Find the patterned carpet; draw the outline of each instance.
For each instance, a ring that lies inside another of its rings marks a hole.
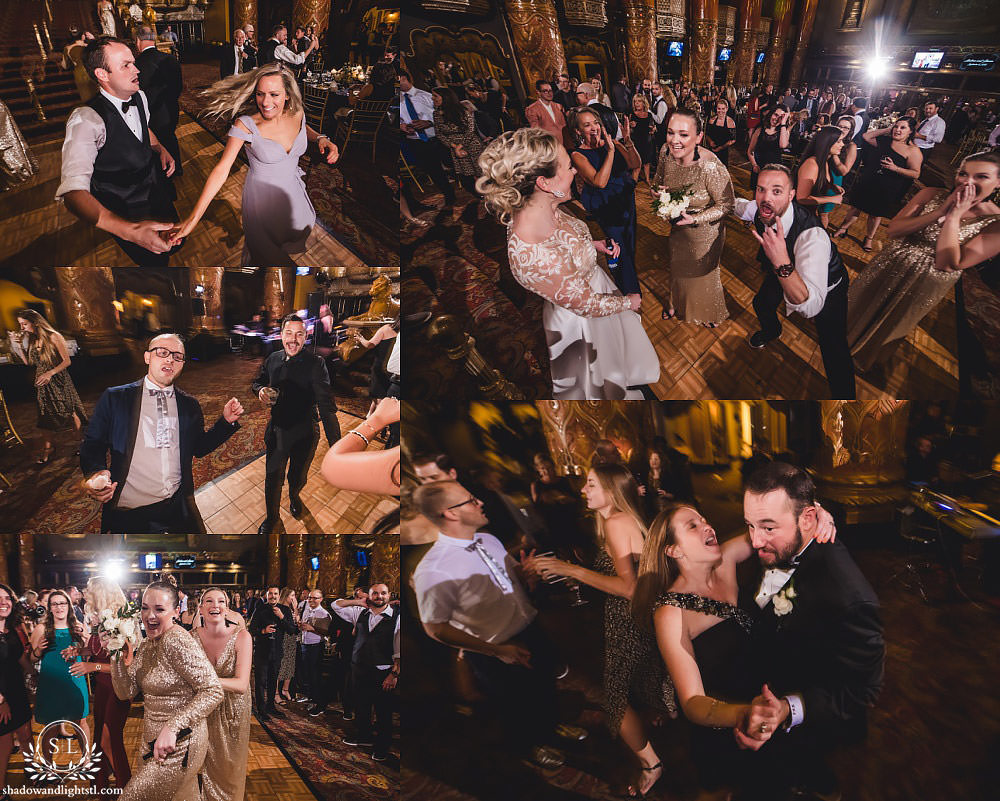
[[[372,760],[368,751],[344,745],[341,740],[343,736],[354,733],[353,723],[344,721],[338,711],[331,711],[321,718],[310,718],[305,713],[305,705],[295,703],[282,706],[283,718],[273,717],[261,724],[320,801],[384,801],[398,796],[400,756],[398,715],[394,724],[394,740],[389,758],[386,762],[378,763]]]
[[[722,260],[722,281],[731,320],[714,330],[659,319],[661,310],[669,295],[669,261],[665,245],[670,226],[652,215],[646,184],[637,186],[639,277],[644,291],[643,324],[661,360],[661,379],[651,390],[659,399],[724,398],[823,398],[829,396],[813,322],[794,315],[786,319],[781,340],[762,351],[751,351],[744,340],[758,325],[750,303],[761,279],[755,256],[757,245],[747,228],[734,218],[726,222],[727,237]],[[515,283],[507,265],[505,232],[471,195],[459,189],[455,210],[423,215],[430,228],[405,224],[400,234],[408,308],[456,316],[459,326],[474,337],[483,358],[531,399],[547,397],[551,390],[539,299]],[[951,292],[893,352],[886,363],[858,376],[858,398],[896,397],[925,398],[953,396],[959,387],[956,303]],[[433,398],[443,383],[454,388],[455,397],[482,397],[482,389],[434,342],[428,329],[417,329],[412,336],[430,356],[408,376],[409,398]],[[874,257],[861,251],[862,222],[836,243],[853,277]],[[731,169],[738,196],[749,197],[747,168],[736,162]],[[562,208],[583,218],[579,204],[571,201]],[[441,195],[433,191],[422,199],[428,204],[440,203]],[[846,212],[836,208],[831,219],[838,224]],[[877,235],[875,250],[883,247],[884,230]],[[595,237],[601,235],[596,225],[590,224]]]
[[[41,441],[33,442],[37,414],[33,399],[8,403],[15,426],[29,447],[0,450],[0,469],[14,485],[2,495],[5,512],[13,522],[11,529],[37,534],[96,533],[100,523],[100,506],[79,491],[79,460],[74,454],[80,438],[75,432],[60,433],[55,439],[56,448],[52,461],[43,467],[33,464]],[[256,400],[250,397],[250,385],[257,372],[259,360],[232,356],[224,356],[209,362],[189,361],[177,385],[200,401],[207,426],[213,424],[229,397],[237,396],[245,406],[240,429],[221,447],[204,458],[193,460],[193,475],[195,488],[257,457],[263,452],[267,413]],[[113,371],[86,377],[74,374],[76,385],[88,413],[93,409],[99,396],[108,387],[133,381],[141,372],[139,368],[122,364]],[[339,409],[360,417],[366,414],[369,402],[363,391],[349,396],[337,396]]]
[[[395,162],[398,156],[389,139],[380,137],[375,166],[370,160],[370,150],[365,146],[351,146],[346,155],[332,167],[319,160],[312,148],[299,162],[304,171],[307,190],[323,228],[370,266],[399,266],[398,201]],[[180,99],[180,107],[194,119],[205,104],[197,93],[218,80],[218,64],[184,63],[183,68],[185,87]],[[199,122],[222,142],[230,125],[221,122]]]

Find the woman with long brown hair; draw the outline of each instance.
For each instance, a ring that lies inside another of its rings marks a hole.
[[[0,583],[0,783],[7,787],[6,774],[9,758],[14,746],[13,739],[16,734],[22,753],[26,753],[31,744],[31,710],[22,663],[24,648],[18,632],[22,616],[17,597],[8,584]]]
[[[316,222],[316,212],[308,196],[298,163],[310,143],[314,141],[329,165],[339,158],[339,151],[326,135],[315,131],[306,123],[304,108],[296,80],[291,71],[280,63],[270,63],[252,71],[223,78],[201,93],[206,101],[204,116],[209,119],[224,119],[232,121],[225,148],[219,161],[210,174],[192,212],[172,233],[172,244],[177,244],[193,230],[229,176],[237,156],[245,144],[249,167],[243,189],[241,211],[245,237],[242,260],[243,266],[266,264],[295,266],[292,255],[304,253],[307,239]]]
[[[72,427],[79,431],[87,420],[83,405],[68,371],[71,362],[65,339],[42,315],[31,309],[22,309],[15,314],[20,328],[19,339],[26,363],[35,367],[34,381],[38,411],[38,428],[43,431],[44,445],[36,464],[46,464],[51,458],[53,447],[50,431],[67,430]]]
[[[637,485],[628,468],[615,464],[603,464],[590,468],[583,491],[588,507],[595,512],[598,538],[601,548],[592,570],[550,557],[526,557],[526,568],[543,577],[565,576],[606,593],[605,610],[605,652],[604,675],[605,704],[611,730],[619,734],[641,763],[641,776],[628,790],[631,795],[645,796],[662,774],[662,764],[646,734],[643,722],[632,703],[639,703],[663,714],[676,715],[673,686],[664,672],[651,636],[637,627],[631,617],[630,603],[641,573],[640,560],[646,532]]]
[[[295,634],[286,634],[282,642],[283,650],[278,676],[278,688],[277,693],[282,698],[284,703],[292,702],[293,698],[290,692],[290,684],[295,674],[296,656],[301,640],[301,632],[297,630]],[[281,590],[279,597],[279,604],[288,606],[292,611],[293,620],[297,628],[300,621],[297,605],[296,593],[294,589],[286,587]]]
[[[484,145],[478,134],[473,111],[459,99],[455,92],[449,87],[437,87],[432,92],[434,107],[434,127],[436,135],[440,142],[450,148],[455,172],[462,186],[471,194],[475,195],[475,182],[480,173],[478,162],[479,157],[482,153]]]

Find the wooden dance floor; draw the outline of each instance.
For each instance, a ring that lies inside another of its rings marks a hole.
[[[251,716],[250,744],[248,757],[245,801],[312,801],[316,798],[268,733],[260,726],[255,717]],[[134,702],[126,726],[124,739],[133,772],[137,771],[141,765],[139,746],[142,730],[142,705]],[[22,755],[19,751],[11,757],[8,773],[8,785],[13,788],[33,786],[27,782]],[[93,786],[83,782],[76,782],[67,786],[78,788],[75,795],[44,795],[45,798],[73,798],[87,797],[82,788]],[[37,736],[43,727],[35,722],[33,726],[33,738]],[[93,725],[92,714],[87,723]],[[32,796],[13,796],[17,798],[28,798]]]
[[[301,493],[304,514],[297,520],[289,512],[287,480],[283,486],[280,513],[285,534],[319,533],[349,533],[369,531],[379,519],[398,507],[398,501],[378,495],[337,490],[320,475],[320,466],[329,447],[321,430],[320,441],[309,470],[307,482]],[[264,492],[265,458],[263,454],[251,462],[201,486],[195,493],[195,500],[209,534],[255,534],[266,515]],[[341,411],[337,415],[344,434],[358,425],[362,419]],[[381,442],[373,441],[369,449],[373,451],[384,447]]]
[[[110,236],[80,221],[54,199],[60,180],[62,137],[41,143],[32,143],[32,150],[39,162],[39,174],[27,186],[4,193],[0,198],[0,239],[4,244],[0,269],[10,266],[44,264],[94,266],[129,266],[130,262]],[[247,167],[244,161],[238,160],[237,165],[210,206],[202,220],[182,247],[171,258],[171,264],[185,266],[238,266],[241,261],[243,238],[240,204]],[[178,196],[176,207],[182,219],[193,207],[209,174],[222,152],[224,146],[200,124],[182,111],[177,129],[184,170],[183,176],[173,178]],[[308,250],[298,261],[302,266],[331,265],[350,267],[364,266],[360,260],[317,223],[308,241]]]

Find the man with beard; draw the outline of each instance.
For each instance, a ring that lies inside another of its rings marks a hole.
[[[331,608],[338,616],[354,626],[355,639],[351,655],[351,679],[355,703],[355,735],[342,738],[345,744],[362,748],[373,747],[372,760],[385,761],[388,755],[391,742],[392,707],[390,694],[396,685],[400,671],[399,615],[389,603],[389,590],[387,585],[379,583],[371,586],[366,598],[359,599],[337,599]],[[375,724],[373,737],[372,714],[374,709]]]
[[[184,343],[178,335],[166,332],[151,339],[143,357],[149,369],[144,379],[106,390],[98,401],[80,448],[80,464],[85,477],[82,490],[103,504],[101,532],[126,533],[204,533],[204,526],[193,498],[192,458],[205,456],[223,444],[236,430],[244,408],[235,397],[228,401],[215,425],[206,431],[201,406],[195,398],[174,386],[185,364]],[[111,455],[110,470],[106,461],[109,450]]]
[[[296,519],[302,514],[302,503],[299,494],[306,482],[319,437],[317,419],[321,420],[329,446],[338,441],[341,435],[327,369],[321,356],[304,350],[306,335],[304,321],[292,313],[282,320],[280,332],[283,349],[265,358],[251,389],[270,409],[270,418],[265,435],[266,458],[265,469],[265,491],[266,517],[259,527],[258,534],[269,534],[278,521],[281,490],[287,474],[289,489],[289,510]]]
[[[761,245],[757,257],[765,278],[753,301],[753,308],[762,327],[747,338],[752,348],[761,349],[781,335],[782,327],[776,311],[784,299],[788,314],[796,312],[815,321],[824,367],[832,398],[853,399],[856,395],[854,365],[847,339],[847,299],[849,278],[839,253],[818,217],[794,200],[795,188],[791,173],[783,164],[767,164],[760,170],[754,201],[736,199],[735,214],[743,220],[754,224],[754,236]]]
[[[766,687],[758,700],[762,708],[780,704],[781,726],[768,741],[764,752],[769,798],[784,797],[779,791],[791,787],[825,800],[840,798],[836,778],[823,758],[833,748],[865,739],[867,708],[875,703],[883,683],[885,650],[878,598],[840,540],[819,547],[812,546],[818,522],[814,483],[804,470],[778,461],[758,469],[745,484],[744,508],[751,544],[757,554],[760,580],[742,584],[740,606],[755,619],[752,634],[753,664],[763,671]],[[753,711],[735,735],[740,746],[756,750],[766,744],[750,735],[768,731],[759,714]]]
[[[253,638],[253,654],[255,681],[254,700],[258,719],[263,722],[271,716],[283,716],[274,703],[277,687],[278,673],[283,654],[284,636],[294,636],[297,630],[292,611],[288,606],[279,603],[280,587],[270,586],[267,590],[264,602],[257,605],[246,627]]]

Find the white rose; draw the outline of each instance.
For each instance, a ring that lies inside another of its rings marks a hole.
[[[129,639],[135,638],[135,624],[133,620],[129,619],[126,619],[121,621],[119,628],[120,633]]]
[[[100,612],[100,617],[102,621],[105,621],[113,618],[115,613],[110,609],[105,609]]]
[[[793,587],[790,585],[785,588],[784,592],[785,596],[789,599],[796,597],[796,593]]]
[[[125,642],[125,638],[120,635],[115,635],[109,640],[108,647],[109,650],[120,650],[124,648]]]
[[[773,605],[775,614],[779,616],[785,615],[792,611],[793,606],[791,602],[781,594],[779,594],[773,597]]]

